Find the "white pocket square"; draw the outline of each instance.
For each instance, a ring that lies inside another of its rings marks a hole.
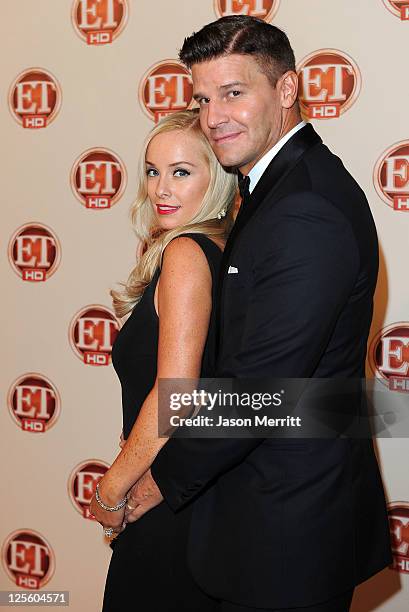
[[[229,274],[237,274],[238,272],[238,268],[237,268],[233,266],[229,266],[228,273]]]

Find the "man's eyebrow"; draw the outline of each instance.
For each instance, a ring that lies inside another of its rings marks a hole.
[[[194,96],[192,96],[195,101],[197,101],[202,98],[205,97],[207,97],[202,94],[203,93],[197,92],[192,95]]]
[[[192,162],[183,161],[179,161],[177,162],[176,162],[169,164],[169,166],[174,167],[179,165],[184,164],[194,167],[196,167],[195,164],[190,163]],[[148,160],[145,160],[145,164],[152,166],[154,166],[156,165]]]
[[[245,84],[245,83],[238,81],[234,81],[220,86],[220,89],[227,89],[236,86],[244,86]]]
[[[219,87],[220,90],[223,90],[228,89],[232,87],[239,86],[243,86],[247,85],[243,82],[239,81],[233,81],[220,86]],[[193,95],[193,100],[194,98],[197,102],[200,98],[204,98],[208,97],[199,92],[195,92]]]

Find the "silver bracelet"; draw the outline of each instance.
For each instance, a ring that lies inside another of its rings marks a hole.
[[[126,503],[128,499],[128,493],[126,496],[120,503],[115,506],[110,507],[110,506],[105,505],[101,499],[99,493],[99,482],[96,487],[95,493],[95,497],[98,503],[104,510],[112,512],[115,511],[120,510]]]

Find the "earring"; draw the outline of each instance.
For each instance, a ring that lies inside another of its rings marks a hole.
[[[218,214],[217,216],[220,221],[223,217],[225,217],[226,213],[226,209],[224,208],[222,208]]]

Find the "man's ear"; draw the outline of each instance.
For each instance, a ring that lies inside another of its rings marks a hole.
[[[283,108],[289,109],[293,106],[297,99],[298,91],[298,75],[293,71],[288,71],[282,75],[276,85],[280,88],[280,94],[281,104]]]

